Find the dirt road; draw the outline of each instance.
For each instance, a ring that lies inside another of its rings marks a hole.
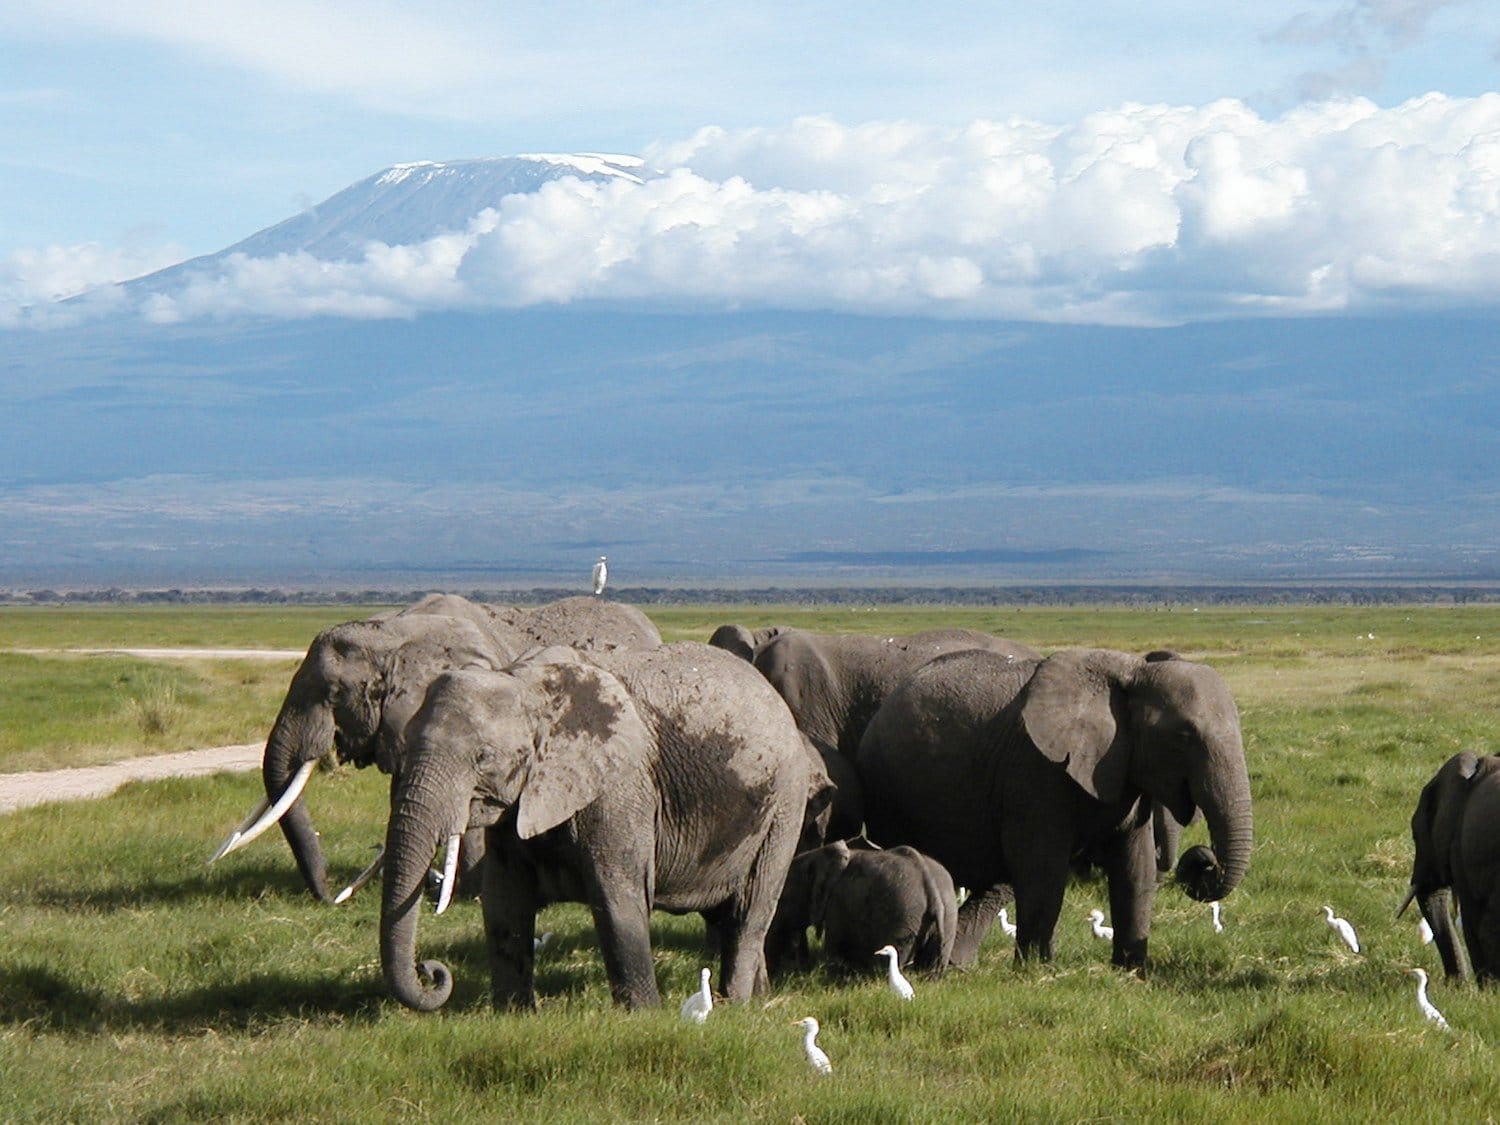
[[[199,776],[228,771],[245,771],[260,767],[265,744],[258,743],[203,749],[170,754],[128,759],[100,766],[5,774],[0,774],[0,814],[47,803],[104,797],[130,781]]]
[[[227,771],[246,771],[260,766],[264,746],[263,742],[128,759],[100,766],[17,773],[0,773],[0,814],[45,803],[105,797],[127,782],[178,776],[198,776]],[[282,660],[299,659],[306,653],[302,650],[176,648],[59,648],[37,649],[8,648],[1,651],[30,655],[123,655],[146,659]]]

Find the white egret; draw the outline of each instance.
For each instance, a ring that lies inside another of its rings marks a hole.
[[[1423,944],[1430,944],[1435,939],[1430,925],[1425,917],[1419,917],[1419,935]]]
[[[1006,908],[1001,908],[998,913],[997,917],[1001,928],[1005,935],[1014,938],[1017,932],[1017,928],[1016,924],[1009,921]]]
[[[602,595],[608,580],[607,556],[601,555],[593,566],[591,574],[592,589],[595,596]]]
[[[828,1055],[815,1043],[821,1027],[816,1018],[809,1016],[793,1022],[793,1026],[797,1026],[803,1029],[804,1035],[803,1047],[810,1066],[816,1074],[827,1075],[832,1073],[832,1065]]]
[[[1427,995],[1428,976],[1425,970],[1418,968],[1409,968],[1405,972],[1416,977],[1418,981],[1416,995],[1418,1006],[1427,1020],[1446,1030],[1450,1030],[1449,1025],[1442,1013],[1432,1004]]]
[[[904,1000],[911,1001],[914,997],[914,990],[912,985],[901,972],[898,964],[899,954],[894,946],[888,944],[875,951],[874,956],[888,958],[888,977],[891,990]]]
[[[1215,933],[1222,933],[1224,929],[1221,912],[1221,903],[1217,901],[1210,902],[1212,922]]]
[[[1097,938],[1104,939],[1112,939],[1114,935],[1113,928],[1104,924],[1104,916],[1101,910],[1095,909],[1090,912],[1089,919],[1093,935]]]
[[[1323,909],[1325,913],[1327,924],[1344,943],[1355,953],[1360,953],[1360,945],[1354,927],[1345,919],[1335,915],[1331,906],[1325,905]]]
[[[700,974],[700,988],[685,999],[680,1010],[680,1018],[684,1021],[689,1021],[699,1024],[705,1023],[713,1007],[713,1000],[710,984],[711,969],[704,967]]]

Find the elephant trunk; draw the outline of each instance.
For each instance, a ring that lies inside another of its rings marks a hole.
[[[1442,887],[1432,890],[1417,890],[1413,887],[1418,904],[1433,933],[1433,944],[1437,947],[1447,978],[1467,981],[1473,978],[1472,966],[1465,943],[1460,939],[1452,911],[1452,896],[1450,888]]]
[[[417,763],[400,777],[393,793],[391,818],[388,827],[380,925],[380,953],[384,980],[392,995],[404,1005],[420,1011],[431,1011],[443,1006],[452,991],[452,977],[447,967],[439,961],[416,962],[417,919],[432,859],[441,841],[462,830],[467,819],[467,800],[472,787],[465,789],[433,770]]]
[[[308,705],[289,698],[279,714],[267,741],[262,771],[267,800],[274,802],[285,791],[299,768],[325,754],[333,745],[334,723],[331,708],[325,703]],[[281,817],[279,823],[305,882],[312,894],[321,901],[331,901],[327,878],[326,861],[305,802],[299,797]]]
[[[1248,868],[1253,838],[1253,823],[1249,782],[1242,751],[1214,755],[1201,778],[1192,785],[1194,801],[1203,812],[1208,825],[1212,847],[1196,846],[1187,850],[1178,862],[1176,876],[1191,898],[1204,902],[1218,901],[1232,892],[1242,880]]]

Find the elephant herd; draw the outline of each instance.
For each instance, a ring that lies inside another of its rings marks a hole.
[[[385,984],[400,1002],[423,1011],[442,1006],[453,987],[448,967],[416,956],[421,901],[479,894],[496,1007],[533,1007],[536,913],[555,901],[589,906],[614,1000],[632,1008],[659,1004],[648,925],[651,910],[701,914],[720,961],[719,992],[735,1000],[766,989],[770,976],[809,965],[808,927],[819,928],[826,958],[869,972],[877,947],[895,946],[901,964],[933,971],[972,961],[999,907],[1015,902],[1018,957],[1049,959],[1068,875],[1080,862],[1101,866],[1107,878],[1115,965],[1144,964],[1154,895],[1175,851],[1178,827],[1201,813],[1212,844],[1189,849],[1176,864],[1176,880],[1193,899],[1218,901],[1244,878],[1252,844],[1251,791],[1236,705],[1222,678],[1208,666],[1170,654],[1069,648],[1046,656],[1019,642],[962,629],[889,637],[723,626],[708,641],[664,644],[651,620],[633,607],[599,598],[568,598],[530,611],[437,594],[403,610],[328,628],[311,642],[268,736],[262,770],[266,798],[222,844],[217,860],[279,823],[310,892],[333,903],[382,872],[379,950]],[[1450,864],[1466,844],[1465,823],[1500,812],[1500,769],[1487,759],[1462,763],[1424,791],[1412,892],[1432,925],[1450,973],[1466,962],[1453,941],[1447,887],[1457,885],[1470,954],[1481,975],[1500,961],[1478,953],[1500,925],[1500,894],[1490,918]],[[329,750],[341,761],[391,774],[390,814],[380,858],[345,890],[335,893],[302,791]]]

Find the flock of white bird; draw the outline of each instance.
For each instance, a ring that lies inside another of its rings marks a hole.
[[[792,1022],[803,1034],[803,1049],[811,1069],[819,1075],[831,1075],[833,1067],[829,1055],[816,1043],[821,1027],[816,1017],[808,1016]],[[699,989],[684,1001],[681,1007],[682,1021],[704,1024],[713,1006],[709,968],[702,968]],[[886,958],[888,983],[891,991],[903,1001],[912,1001],[915,995],[914,985],[901,973],[898,950],[889,944],[875,951],[874,958]],[[1425,1018],[1443,1030],[1451,1030],[1447,1020],[1428,997],[1428,974],[1424,969],[1415,967],[1404,970],[1417,979],[1416,997],[1418,1008]],[[1357,955],[1362,951],[1356,930],[1348,920],[1336,915],[1330,905],[1323,908],[1327,925],[1345,946]],[[1093,936],[1100,939],[1113,939],[1113,928],[1105,924],[1103,911],[1094,908],[1087,918]],[[1211,924],[1215,933],[1223,933],[1225,929],[1221,904],[1217,901],[1209,903]],[[998,911],[997,920],[1003,933],[1013,939],[1017,931],[1016,923],[1010,922],[1006,908]],[[1424,944],[1432,942],[1432,931],[1423,918],[1419,924],[1419,933]]]
[[[829,1056],[817,1043],[821,1025],[815,1017],[807,1016],[792,1022],[803,1034],[803,1049],[810,1068],[818,1075],[831,1075],[833,1068]],[[703,1025],[714,1007],[710,982],[711,970],[706,967],[701,970],[699,989],[688,996],[681,1005],[681,1020]],[[913,1001],[915,994],[914,986],[900,970],[898,950],[891,944],[874,951],[874,958],[886,958],[888,983],[891,991],[903,1001]],[[1421,967],[1404,970],[1417,979],[1416,999],[1419,1009],[1426,1019],[1445,1030],[1450,1030],[1449,1023],[1427,996],[1428,974]],[[1323,908],[1327,925],[1345,946],[1357,955],[1362,949],[1357,934],[1350,921],[1336,915],[1330,905]],[[1094,908],[1087,917],[1093,936],[1100,939],[1113,939],[1113,928],[1105,924],[1103,911]],[[1215,933],[1223,933],[1225,929],[1221,903],[1210,902],[1211,924]],[[1008,937],[1016,936],[1017,927],[1009,918],[1006,908],[1001,908],[996,916],[1002,931]],[[1425,944],[1433,940],[1430,928],[1423,918],[1418,929]]]

